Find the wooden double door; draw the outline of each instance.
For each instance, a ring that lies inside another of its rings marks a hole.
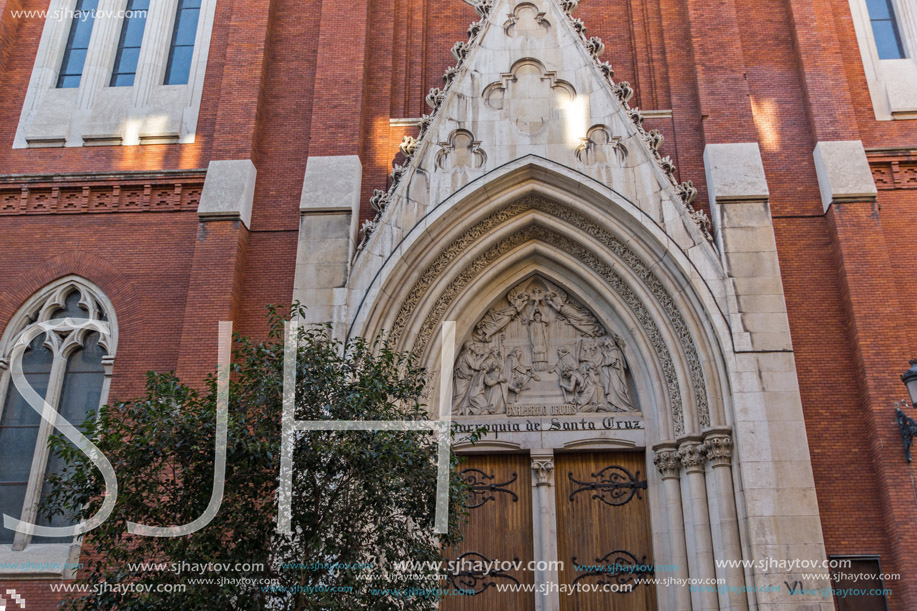
[[[643,611],[656,608],[655,588],[637,581],[652,576],[651,533],[643,452],[556,454],[554,461],[553,486],[550,490],[556,511],[557,557],[539,560],[559,561],[558,583],[545,585],[558,589],[561,611]],[[458,469],[472,490],[466,506],[470,517],[463,530],[464,539],[458,547],[444,550],[444,560],[454,562],[460,571],[444,587],[468,590],[475,594],[447,596],[440,607],[447,611],[533,611],[535,607],[535,580],[533,522],[533,492],[531,462],[529,455],[476,455],[466,457]],[[493,566],[485,575],[474,567]],[[512,585],[520,586],[516,592],[506,591]]]

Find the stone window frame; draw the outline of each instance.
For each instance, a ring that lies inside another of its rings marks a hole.
[[[79,88],[57,89],[56,84],[69,32],[76,0],[51,0],[13,145],[13,149],[28,148],[179,143],[192,143],[195,139],[217,0],[202,0],[191,71],[187,85],[162,85],[179,0],[158,0],[150,5],[134,83],[130,86],[112,87],[110,81],[128,0],[100,0]]]
[[[917,119],[917,6],[905,0],[890,0],[895,15],[899,34],[906,58],[899,59],[879,59],[873,30],[867,7],[866,0],[849,0],[857,39],[875,115],[877,120]]]
[[[99,314],[103,313],[111,331],[102,340],[107,353],[101,358],[104,371],[98,409],[108,402],[118,340],[118,325],[115,311],[109,299],[99,287],[80,276],[70,275],[48,284],[25,302],[10,321],[0,340],[0,418],[2,416],[11,383],[9,352],[20,336],[37,322],[48,320],[57,308],[64,306],[67,298],[75,292],[80,293],[80,303],[92,306],[89,319],[100,320]],[[8,564],[6,568],[0,562],[0,577],[54,577],[72,578],[79,559],[82,541],[82,536],[74,537],[72,543],[32,543],[30,535],[16,533],[12,544],[0,544],[0,560]],[[28,505],[37,501],[41,497],[43,477],[49,457],[48,438],[55,432],[42,418],[32,460],[23,510],[17,518],[29,522],[34,522],[36,516],[27,510]],[[70,356],[84,344],[88,333],[64,349],[55,349],[45,397],[51,397],[56,410],[59,406]],[[38,572],[14,567],[27,563],[48,567]]]

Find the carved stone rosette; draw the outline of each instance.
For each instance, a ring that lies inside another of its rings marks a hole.
[[[705,469],[705,465],[707,458],[704,444],[700,440],[690,439],[681,443],[678,450],[682,465],[687,473],[703,473]]]
[[[727,430],[715,430],[710,432],[705,436],[704,443],[704,451],[713,468],[726,466],[727,467],[731,465],[733,449],[733,441],[731,433]]]
[[[665,447],[656,449],[654,457],[654,463],[663,480],[668,479],[677,479],[680,477],[681,459],[680,455],[675,447]]]

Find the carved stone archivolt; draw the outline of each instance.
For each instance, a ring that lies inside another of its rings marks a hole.
[[[638,411],[633,400],[621,338],[604,327],[593,314],[554,284],[538,275],[510,289],[501,301],[481,318],[459,355],[454,370],[453,413],[458,416],[502,415],[523,416],[572,415],[583,413]]]
[[[530,136],[537,134],[544,128],[548,121],[559,116],[559,110],[566,106],[576,98],[576,91],[571,84],[558,78],[555,72],[547,71],[543,63],[536,59],[526,58],[516,62],[508,73],[502,75],[501,80],[488,85],[484,90],[482,95],[485,103],[490,109],[502,111],[520,133]]]
[[[392,325],[390,338],[396,344],[404,333],[407,324],[421,301],[440,276],[473,245],[500,225],[529,210],[536,210],[553,216],[573,226],[602,244],[636,275],[650,292],[672,325],[684,353],[693,388],[699,423],[702,428],[709,426],[710,417],[702,364],[686,322],[662,283],[642,260],[628,247],[597,224],[570,209],[535,194],[505,206],[466,231],[441,253],[427,268],[411,289]],[[423,354],[431,338],[451,305],[461,292],[500,257],[530,240],[541,240],[572,255],[596,272],[624,301],[650,341],[660,365],[671,405],[675,436],[684,434],[684,416],[681,392],[674,362],[660,330],[645,304],[616,271],[579,244],[556,232],[540,226],[529,226],[494,245],[467,264],[438,297],[416,334],[413,346],[414,353]]]
[[[529,2],[524,2],[519,4],[514,8],[513,12],[508,15],[508,19],[504,26],[504,30],[507,36],[513,38],[517,37],[530,38],[543,38],[550,32],[551,26],[550,22],[545,18],[545,13],[540,11],[535,5]]]
[[[439,143],[440,147],[436,157],[436,164],[440,169],[448,171],[456,171],[481,168],[485,165],[487,157],[480,145],[481,143],[475,140],[474,136],[469,130],[459,129],[451,133],[448,141]]]

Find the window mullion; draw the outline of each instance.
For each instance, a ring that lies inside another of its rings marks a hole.
[[[28,523],[35,523],[38,511],[45,471],[49,456],[49,438],[52,433],[53,427],[43,417],[40,423],[21,516],[21,521]],[[49,378],[45,401],[57,410],[58,408],[67,366],[67,358],[60,354],[55,354]],[[18,551],[25,549],[31,540],[31,536],[17,531],[14,539],[13,550]]]
[[[126,6],[127,0],[99,0],[96,19],[86,56],[80,88],[78,107],[85,110],[90,110],[100,90],[108,85],[120,34],[120,25],[122,20],[119,14]]]
[[[2,419],[10,381],[9,362],[7,358],[0,358],[0,421]]]
[[[143,44],[141,48],[132,95],[132,107],[142,108],[148,105],[153,88],[161,84],[168,55],[172,28],[175,16],[178,0],[151,1],[148,14]]]
[[[891,0],[898,27],[898,31],[905,54],[907,58],[917,59],[917,8],[907,1],[901,0]]]

